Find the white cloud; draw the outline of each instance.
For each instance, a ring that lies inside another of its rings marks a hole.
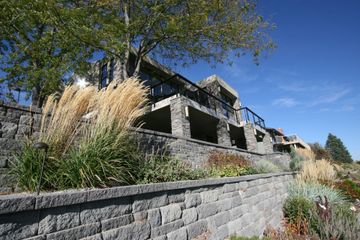
[[[283,97],[285,98],[279,98],[274,100],[272,103],[273,106],[284,107],[290,108],[295,106],[299,105],[299,102],[297,101],[293,98]]]
[[[325,104],[334,103],[341,99],[343,97],[347,95],[351,90],[347,88],[340,88],[338,89],[334,88],[330,90],[328,90],[321,96],[310,102],[309,106],[312,107],[322,104]]]
[[[237,79],[238,81],[245,82],[250,82],[254,81],[258,79],[258,75],[256,74],[254,75],[249,73],[249,72],[245,66],[246,65],[239,65],[238,63],[234,63],[231,65],[226,65],[224,66],[224,70],[232,77]]]

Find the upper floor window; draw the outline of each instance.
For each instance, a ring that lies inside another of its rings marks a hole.
[[[100,87],[103,88],[107,86],[108,82],[107,80],[108,78],[107,63],[106,63],[101,67],[100,78]]]
[[[110,69],[109,78],[109,82],[113,81],[114,77],[115,60],[113,59],[111,59],[110,64]]]

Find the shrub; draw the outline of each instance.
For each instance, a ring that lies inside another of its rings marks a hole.
[[[318,143],[313,143],[315,144],[309,144],[309,146],[311,147],[312,153],[313,151],[315,155],[315,159],[322,159],[331,160],[331,156],[328,150],[323,147]]]
[[[299,156],[294,148],[291,148],[290,157],[291,157],[290,162],[290,169],[294,171],[298,171],[301,170],[302,166],[302,165],[305,160],[302,156]]]
[[[218,166],[223,166],[232,165],[244,167],[250,165],[249,161],[244,157],[240,155],[235,154],[231,154],[225,153],[218,151],[211,151],[208,160],[208,165],[213,166],[211,165]]]
[[[350,206],[347,204],[341,204],[337,205],[332,205],[329,218],[324,218],[319,214],[313,214],[311,217],[317,222],[316,226],[313,226],[312,231],[314,235],[316,234],[321,240],[336,239],[351,240],[355,240],[360,239],[360,225],[358,222],[356,213],[350,210]]]
[[[301,196],[291,197],[287,198],[283,206],[283,210],[284,216],[286,220],[286,224],[289,229],[293,233],[304,235],[309,234],[309,229],[316,225],[317,223],[314,218],[311,218],[311,214],[316,210],[314,202],[313,202],[308,199]]]
[[[259,173],[266,173],[279,172],[282,170],[279,167],[270,161],[268,160],[262,159],[262,160],[255,162],[254,167]]]
[[[340,181],[335,183],[335,187],[344,193],[344,194],[348,196],[353,200],[360,199],[360,185],[349,179],[345,179],[347,180]]]
[[[313,183],[303,183],[299,182],[295,181],[297,182],[290,183],[288,188],[289,196],[290,197],[303,197],[311,201],[316,201],[318,198],[318,196],[324,197],[325,195],[328,199],[330,204],[346,203],[346,198],[341,192],[337,190],[321,184]]]
[[[209,169],[210,175],[213,177],[232,177],[257,173],[256,169],[250,166],[250,163],[244,157],[240,155],[224,153],[218,151],[214,151],[210,153],[207,165],[207,169]]]
[[[332,165],[329,161],[322,159],[324,160],[310,160],[304,161],[302,169],[298,175],[297,174],[297,178],[299,181],[308,182],[315,182],[313,183],[321,182],[325,183],[326,182],[331,182],[335,180],[336,176],[336,171],[335,171],[333,166]]]
[[[212,166],[209,168],[210,176],[215,177],[234,177],[238,176],[254,174],[258,173],[259,172],[255,169],[249,166],[245,167],[229,165],[225,166]]]
[[[148,183],[167,182],[171,181],[188,180],[193,180],[205,178],[210,174],[206,170],[202,169],[192,169],[190,165],[177,159],[168,156],[163,154],[161,155],[154,155],[148,156],[148,159],[144,163],[139,170],[140,171],[138,176],[137,183],[141,184]]]

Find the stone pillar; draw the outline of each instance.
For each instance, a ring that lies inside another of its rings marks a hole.
[[[176,136],[185,137],[191,138],[190,125],[189,119],[186,117],[185,112],[185,107],[187,106],[183,97],[178,97],[176,98],[171,100],[170,103],[171,120],[171,124],[172,134]]]
[[[247,149],[249,151],[256,152],[258,151],[257,144],[257,140],[255,135],[254,128],[251,123],[246,123],[244,127],[244,133],[246,141]]]
[[[238,124],[242,123],[240,122],[244,120],[242,118],[241,111],[239,109],[241,108],[241,104],[238,98],[237,98],[233,106],[236,110],[237,109],[239,110],[235,112],[236,117]]]
[[[228,131],[228,127],[227,120],[225,119],[220,119],[217,125],[217,134],[218,144],[225,146],[232,146],[231,141],[230,132]]]
[[[271,140],[270,134],[267,132],[266,132],[263,139],[263,142],[266,153],[271,153],[275,152],[273,150],[273,144]]]

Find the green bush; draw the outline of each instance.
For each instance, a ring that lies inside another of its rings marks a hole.
[[[343,240],[356,240],[360,239],[360,225],[357,219],[357,214],[350,210],[350,204],[340,204],[336,205],[332,205],[330,215],[327,219],[323,219],[319,214],[313,214],[311,217],[318,223],[310,229],[313,235],[317,235],[320,240],[336,239]]]
[[[205,178],[209,176],[209,174],[206,170],[202,169],[192,169],[190,165],[179,160],[166,155],[150,155],[139,169],[139,172],[137,182],[139,184],[166,182],[184,180],[195,180]]]
[[[291,148],[290,157],[291,157],[290,162],[290,169],[293,171],[297,171],[301,170],[303,163],[306,159],[303,157],[297,154],[295,149],[293,148]]]
[[[210,176],[215,177],[234,177],[238,176],[254,174],[258,173],[258,172],[255,168],[248,166],[244,166],[246,167],[232,165],[228,165],[226,166],[214,166],[210,167],[209,172],[210,170]]]
[[[296,223],[299,221],[309,220],[312,212],[315,210],[315,205],[313,202],[306,198],[299,196],[294,196],[296,197],[291,197],[287,198],[284,204],[283,209],[284,216],[290,224],[291,223]]]
[[[262,159],[264,160],[257,161],[255,164],[255,169],[260,173],[266,173],[281,172],[282,170],[276,165],[270,161],[268,160]]]
[[[327,197],[330,204],[334,204],[343,203],[347,202],[346,197],[339,191],[330,187],[321,184],[311,183],[304,183],[294,182],[289,184],[288,189],[289,197],[303,197],[311,201],[316,201],[320,195],[322,197],[326,196]]]

